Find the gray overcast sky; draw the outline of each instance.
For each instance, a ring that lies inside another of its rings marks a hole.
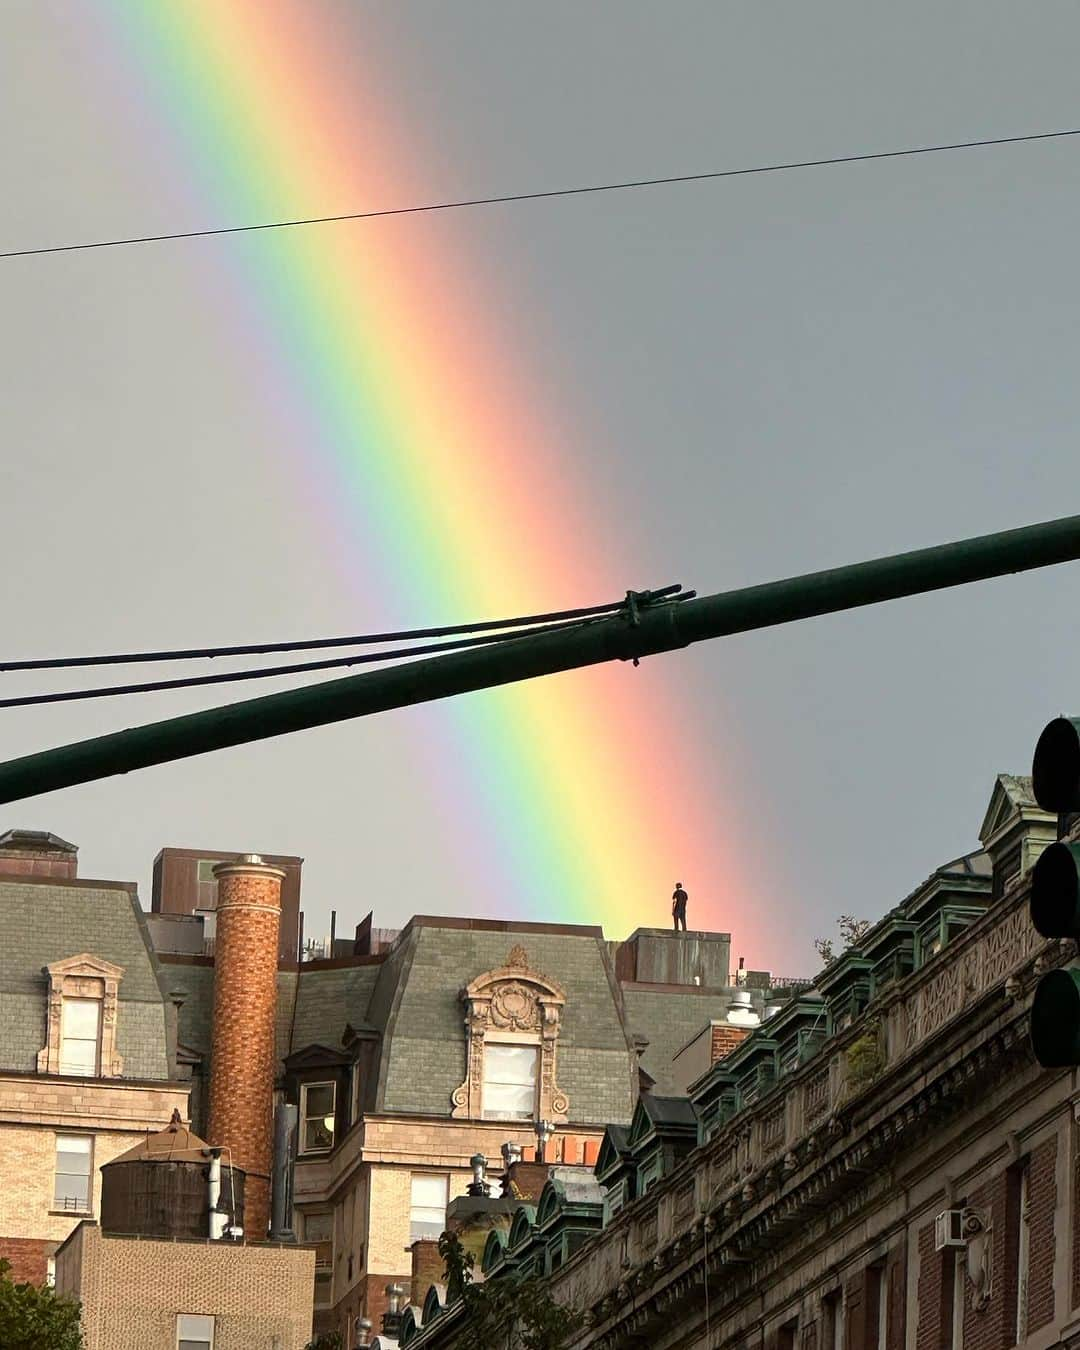
[[[710,591],[1070,513],[1080,504],[1077,356],[1080,139],[508,207],[456,218],[529,350],[533,383],[591,431],[586,478],[607,487],[608,516],[596,528],[638,566],[626,586],[677,580]],[[391,6],[307,0],[356,32],[411,129],[424,129],[428,200],[1080,127],[1076,86],[1080,9],[1065,3],[584,4],[402,3]],[[318,523],[298,519],[292,484],[268,462],[250,396],[227,379],[226,336],[207,331],[191,300],[196,254],[225,242],[0,263],[4,649],[10,656],[346,631],[387,616],[357,609],[317,542]],[[939,863],[973,846],[996,770],[1027,772],[1037,731],[1050,715],[1080,707],[1075,565],[695,648],[672,657],[682,713],[725,758],[726,810],[757,893],[725,897],[722,908],[750,962],[792,974],[812,967],[810,940],[843,911],[876,918]],[[439,712],[408,713],[250,748],[53,795],[0,812],[0,822],[53,830],[81,844],[84,874],[138,879],[148,904],[150,861],[163,844],[303,853],[306,908],[321,928],[334,904],[348,927],[373,905],[383,926],[423,911],[496,912],[475,849],[467,866],[402,743],[419,720],[437,736]],[[110,111],[116,71],[89,39],[91,1],[1,0],[0,72],[1,248],[212,224]],[[103,704],[2,714],[6,756],[219,700],[179,694],[134,707]],[[283,212],[350,209],[351,202],[282,203]]]

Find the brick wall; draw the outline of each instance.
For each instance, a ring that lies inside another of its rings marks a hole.
[[[1028,1206],[1030,1228],[1027,1330],[1030,1335],[1052,1322],[1055,1314],[1054,1282],[1055,1248],[1054,1222],[1057,1199],[1056,1169],[1057,1161],[1057,1137],[1054,1136],[1033,1150],[1029,1161]]]
[[[972,1306],[973,1286],[965,1271],[963,1338],[964,1350],[1006,1350],[1016,1343],[1016,1304],[1017,1296],[1015,1250],[1009,1236],[1015,1232],[1016,1218],[1012,1211],[1016,1207],[1015,1184],[1008,1170],[1003,1171],[974,1190],[968,1198],[969,1205],[988,1214],[993,1228],[991,1259],[991,1280],[992,1296],[986,1306],[978,1310]]]
[[[94,1225],[84,1225],[57,1256],[57,1286],[82,1300],[85,1350],[176,1350],[176,1314],[183,1311],[215,1315],[215,1350],[250,1350],[253,1346],[270,1347],[278,1336],[281,1350],[303,1350],[311,1333],[314,1253],[304,1248],[203,1243],[177,1243],[107,1237]]]
[[[422,1307],[424,1299],[431,1285],[443,1282],[445,1275],[445,1264],[438,1250],[438,1242],[434,1240],[419,1240],[412,1245],[412,1266],[409,1297],[411,1302]]]
[[[714,1063],[730,1054],[745,1038],[749,1033],[750,1029],[726,1024],[718,1024],[712,1026],[711,1045],[711,1062]]]
[[[59,1242],[68,1236],[78,1222],[79,1216],[54,1212],[55,1152],[56,1129],[31,1126],[0,1124],[0,1240],[31,1239]],[[96,1216],[100,1211],[101,1166],[145,1139],[145,1133],[97,1132],[94,1136],[92,1163],[94,1169],[92,1211]]]
[[[918,1314],[915,1345],[917,1350],[940,1350],[949,1342],[944,1336],[950,1332],[943,1318],[943,1254],[934,1251],[934,1224],[932,1220],[918,1231],[919,1272],[917,1290],[917,1304]]]
[[[8,1238],[0,1237],[0,1258],[9,1262],[11,1266],[10,1277],[16,1282],[28,1282],[38,1285],[45,1283],[47,1272],[47,1260],[57,1246],[57,1242],[28,1238]]]

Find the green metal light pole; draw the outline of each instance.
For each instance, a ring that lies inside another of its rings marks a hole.
[[[1080,558],[1080,515],[693,600],[629,607],[608,619],[378,670],[182,716],[64,746],[0,764],[0,804],[129,771],[326,724],[604,662],[631,659],[677,649],[698,642]]]

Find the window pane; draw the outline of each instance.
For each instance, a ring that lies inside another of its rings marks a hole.
[[[329,1150],[333,1144],[333,1132],[326,1129],[322,1117],[306,1121],[303,1140],[304,1151]]]
[[[89,1178],[57,1174],[54,1197],[54,1204],[57,1209],[77,1211],[89,1211]]]
[[[83,999],[65,998],[63,1002],[63,1036],[96,1040],[98,1035],[101,1004],[98,999]]]
[[[495,1043],[485,1046],[485,1079],[494,1082],[535,1085],[537,1061],[537,1047],[509,1045]]]
[[[330,1304],[332,1295],[332,1274],[317,1272],[315,1276],[314,1297],[314,1306],[325,1306]]]
[[[75,1135],[73,1136],[57,1136],[57,1149],[72,1154],[86,1154],[85,1170],[89,1169],[89,1159],[93,1141],[91,1135]]]
[[[96,1040],[75,1040],[65,1037],[61,1049],[61,1073],[86,1076],[95,1076],[97,1071],[98,1055],[98,1044]]]
[[[489,1083],[484,1086],[483,1111],[485,1118],[499,1119],[503,1118],[520,1119],[531,1119],[534,1113],[535,1103],[535,1089],[532,1085],[496,1084]]]
[[[411,1203],[414,1208],[423,1206],[434,1207],[444,1211],[447,1203],[448,1191],[448,1177],[444,1175],[430,1174],[414,1174],[411,1179]]]
[[[181,1314],[177,1316],[179,1337],[208,1342],[212,1339],[214,1327],[214,1316]]]
[[[335,1093],[333,1084],[315,1084],[307,1087],[305,1095],[305,1115],[309,1117],[329,1115],[333,1113],[335,1104]]]

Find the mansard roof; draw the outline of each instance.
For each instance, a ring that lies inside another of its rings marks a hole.
[[[46,1042],[47,968],[81,956],[123,972],[118,988],[117,1052],[123,1061],[123,1079],[168,1080],[169,1072],[165,1008],[166,994],[134,886],[117,882],[65,879],[0,877],[0,927],[5,935],[0,950],[0,1070],[36,1073],[37,1055]]]

